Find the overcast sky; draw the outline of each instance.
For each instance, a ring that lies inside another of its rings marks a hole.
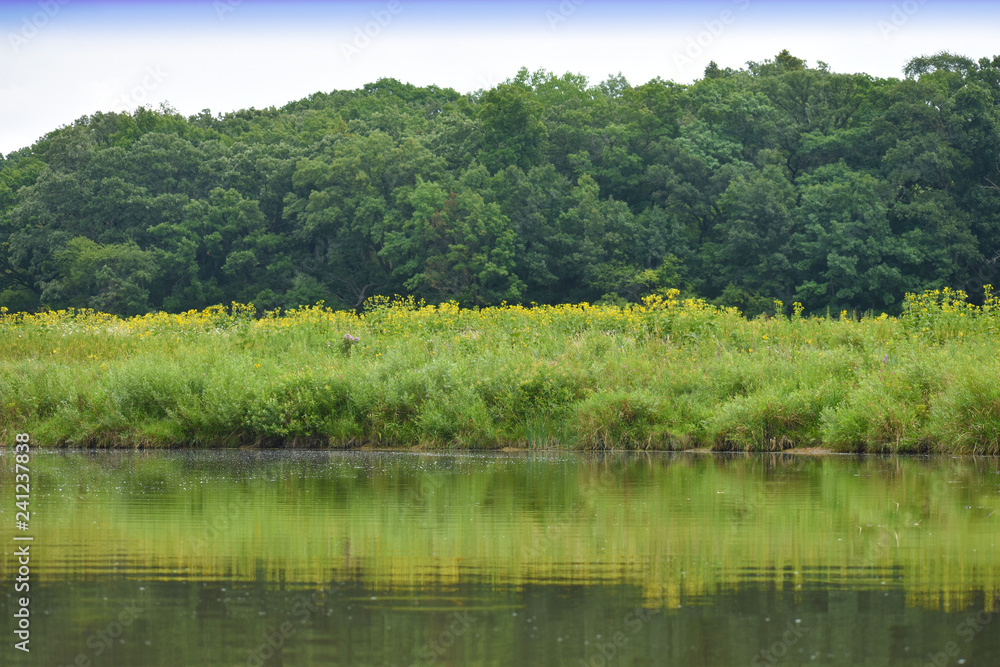
[[[658,77],[686,83],[699,78],[710,59],[725,67],[741,68],[749,60],[763,60],[786,48],[812,66],[823,60],[836,72],[864,72],[881,77],[898,77],[909,57],[946,50],[976,58],[1000,54],[1000,1],[911,0],[813,3],[769,0],[721,0],[706,2],[647,2],[599,0],[484,2],[405,0],[366,2],[277,2],[266,0],[190,0],[182,2],[95,2],[83,0],[0,1],[0,154],[31,145],[45,133],[95,111],[132,110],[138,105],[167,103],[187,116],[207,108],[216,113],[250,107],[279,106],[318,91],[357,88],[384,76],[420,85],[435,84],[465,92],[488,88],[515,75],[519,67],[585,74],[593,84],[620,72],[634,85]]]

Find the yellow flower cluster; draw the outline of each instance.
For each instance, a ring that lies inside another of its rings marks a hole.
[[[97,336],[110,349],[127,352],[133,345],[157,339],[167,346],[203,336],[229,338],[245,347],[268,338],[296,333],[300,345],[335,347],[346,333],[361,338],[354,353],[377,358],[395,348],[417,346],[433,355],[449,346],[483,346],[510,345],[521,348],[552,343],[554,334],[571,336],[589,331],[629,340],[658,339],[679,344],[703,341],[721,341],[746,351],[761,344],[822,345],[825,318],[802,318],[802,304],[793,303],[791,317],[758,318],[748,322],[736,308],[717,307],[700,299],[682,298],[677,289],[644,297],[640,303],[623,306],[594,304],[514,305],[467,309],[452,301],[433,306],[412,297],[375,297],[368,301],[363,313],[333,310],[323,304],[261,313],[251,304],[234,303],[174,314],[159,312],[125,319],[87,309],[66,309],[29,314],[0,311],[0,332],[18,330],[19,334],[45,335],[50,353],[69,354],[72,348],[63,337],[80,334]],[[906,295],[902,320],[884,315],[861,318],[841,312],[837,326],[842,329],[885,325],[877,336],[887,335],[901,321],[910,335],[959,338],[973,331],[994,331],[1000,300],[987,284],[983,306],[970,305],[964,292],[947,288]],[[81,358],[94,351],[80,347]]]
[[[1000,298],[993,294],[992,285],[984,285],[983,306],[978,306],[968,302],[968,296],[963,290],[953,290],[947,287],[941,289],[927,290],[919,294],[907,293],[904,299],[904,312],[903,321],[914,334],[941,340],[948,338],[964,337],[973,332],[996,333],[999,329],[996,315],[1000,313]]]
[[[715,307],[699,299],[681,299],[676,289],[647,297],[641,303],[623,307],[590,303],[528,306],[505,304],[490,308],[462,309],[454,301],[431,306],[412,297],[378,298],[370,299],[363,314],[334,310],[322,304],[259,314],[253,305],[235,303],[176,314],[160,312],[125,319],[87,309],[73,309],[26,313],[0,313],[0,327],[30,328],[59,335],[92,334],[135,341],[157,338],[172,342],[199,335],[266,337],[290,332],[312,331],[332,342],[346,333],[363,336],[359,351],[367,350],[372,339],[440,339],[453,343],[479,341],[485,333],[501,334],[520,347],[537,338],[539,332],[553,329],[567,335],[594,329],[611,335],[642,336],[660,336],[707,329],[722,319],[738,320],[741,316],[737,309]]]

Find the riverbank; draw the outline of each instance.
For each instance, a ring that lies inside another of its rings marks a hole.
[[[821,447],[834,451],[1000,453],[1000,363],[995,350],[1000,321],[995,298],[973,307],[962,293],[943,290],[908,297],[902,317],[803,317],[800,311],[747,321],[738,312],[667,294],[632,307],[580,305],[462,310],[452,304],[422,307],[412,301],[380,302],[361,316],[314,307],[256,317],[252,307],[234,305],[175,315],[161,313],[123,320],[87,310],[0,317],[0,414],[4,439],[28,431],[39,444],[84,447],[417,446],[435,448],[563,447],[597,449],[692,449],[751,451]]]

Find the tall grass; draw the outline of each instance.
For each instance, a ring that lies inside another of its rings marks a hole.
[[[87,310],[0,315],[0,436],[26,430],[44,444],[83,446],[402,446],[488,448],[507,446],[658,449],[775,450],[819,445],[842,451],[942,451],[1000,454],[1000,364],[993,349],[1000,326],[1000,309],[988,289],[984,306],[970,305],[963,293],[944,290],[907,296],[903,316],[803,317],[797,306],[789,316],[745,320],[740,313],[669,293],[630,307],[579,305],[461,309],[455,304],[428,306],[405,299],[371,301],[362,316],[316,306],[257,317],[252,306],[217,307],[175,315],[160,313],[124,320]],[[343,341],[346,334],[360,338],[353,346]]]

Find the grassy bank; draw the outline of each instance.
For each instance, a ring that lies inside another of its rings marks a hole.
[[[779,450],[797,446],[825,446],[839,451],[1000,453],[1000,358],[996,353],[1000,308],[992,297],[981,308],[968,304],[963,293],[943,290],[908,296],[903,317],[802,317],[800,312],[748,321],[737,312],[670,295],[628,308],[590,305],[463,310],[451,305],[421,307],[411,301],[380,302],[361,316],[314,307],[256,318],[251,307],[212,308],[180,315],[157,314],[125,320],[87,311],[2,315],[0,329],[0,436],[27,430],[41,444],[81,446],[413,446],[479,448],[506,446],[670,449],[704,447],[720,450]]]

